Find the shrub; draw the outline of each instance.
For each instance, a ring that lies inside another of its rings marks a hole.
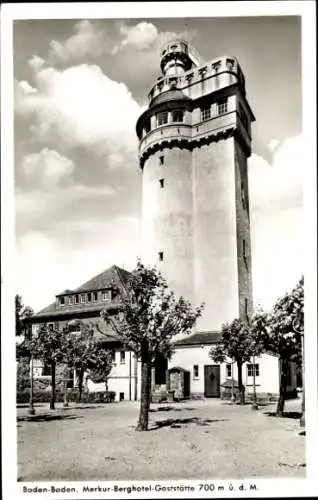
[[[27,358],[23,357],[18,360],[17,367],[17,391],[23,391],[27,389],[30,385],[30,371],[29,358]]]
[[[101,392],[82,393],[82,403],[109,403],[114,402],[116,393],[113,391],[105,391]],[[45,390],[35,390],[33,396],[33,403],[49,403],[51,398],[51,391]],[[29,403],[30,395],[30,390],[25,390],[23,391],[17,391],[17,404],[24,404]],[[73,389],[68,391],[68,402],[78,402],[78,391]],[[56,402],[60,403],[64,401],[64,391],[57,390],[56,393]]]

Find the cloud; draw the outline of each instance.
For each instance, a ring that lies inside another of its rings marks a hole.
[[[32,153],[24,156],[21,163],[21,168],[27,183],[34,188],[35,186],[46,191],[51,189],[61,184],[69,183],[73,172],[75,168],[74,162],[64,156],[60,155],[57,151],[46,148],[37,153]]]
[[[254,210],[262,210],[271,211],[288,207],[301,206],[303,195],[302,191],[303,185],[304,159],[304,149],[302,136],[296,136],[292,138],[288,138],[276,147],[271,165],[263,158],[253,153],[249,160],[249,173],[250,197]]]
[[[115,189],[110,186],[91,187],[75,184],[64,187],[57,186],[51,190],[36,189],[33,191],[25,191],[16,187],[15,199],[16,221],[16,229],[19,236],[35,230],[53,233],[62,240],[67,237],[64,231],[64,225],[61,229],[61,220],[65,224],[67,220],[71,227],[79,221],[84,221],[88,219],[94,218],[99,221],[107,218],[107,213],[111,212],[110,207],[111,200],[118,194]]]
[[[288,138],[276,147],[271,165],[261,157],[253,154],[249,160],[249,184],[251,223],[253,288],[255,302],[260,303],[263,307],[270,308],[278,297],[292,289],[303,273],[304,267],[303,228],[304,224],[303,215],[303,141],[301,135],[296,137]]]
[[[272,139],[268,145],[269,150],[273,153],[278,146],[280,142],[280,141],[276,139]]]
[[[114,20],[112,24],[108,23],[106,29],[106,24],[101,21],[95,21],[82,20],[75,25],[72,35],[62,42],[55,40],[51,41],[48,56],[48,64],[54,66],[78,64],[82,62],[97,63],[101,66],[107,66],[116,79],[123,80],[133,89],[140,92],[139,86],[151,85],[152,81],[157,77],[160,70],[159,61],[161,47],[171,39],[186,37],[190,42],[194,34],[193,30],[183,33],[161,31],[152,23],[144,21],[134,24],[123,21]],[[138,61],[138,71],[136,71],[136,61]]]
[[[36,89],[31,86],[27,81],[22,81],[18,83],[18,84],[23,94],[28,94],[36,92]]]
[[[146,22],[141,22],[134,26],[127,26],[124,22],[120,27],[120,32],[124,37],[120,44],[117,48],[131,46],[140,50],[148,49],[158,38],[158,30],[153,24]]]
[[[40,70],[46,63],[46,61],[42,58],[36,55],[34,55],[29,59],[28,63],[31,68],[36,71]]]
[[[111,50],[110,44],[110,40],[108,39],[106,30],[100,24],[91,22],[87,20],[82,20],[75,24],[74,32],[64,43],[54,40],[51,41],[50,45],[49,60],[54,62],[61,60],[65,63],[72,61],[82,60],[88,57],[97,58]]]
[[[37,311],[54,301],[55,294],[66,288],[75,288],[95,275],[115,264],[126,269],[132,269],[140,252],[138,244],[139,240],[139,222],[135,217],[117,217],[110,221],[98,222],[93,220],[92,224],[88,221],[79,222],[75,228],[75,232],[80,231],[84,236],[71,245],[69,239],[63,240],[53,238],[38,231],[31,231],[17,239],[16,246],[17,265],[16,280],[16,291],[23,296],[24,303],[29,305]],[[65,229],[74,235],[74,228],[66,222]]]
[[[16,87],[16,114],[32,119],[30,135],[38,143],[54,145],[57,141],[66,148],[86,147],[107,160],[106,164],[111,168],[126,167],[137,160],[137,138],[135,132],[135,123],[142,110],[125,85],[107,77],[98,66],[84,64],[59,71],[52,67],[36,69],[34,76],[36,92],[32,93],[21,92],[21,81]]]

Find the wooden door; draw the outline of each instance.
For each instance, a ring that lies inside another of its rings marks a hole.
[[[204,397],[220,397],[220,365],[204,365]]]

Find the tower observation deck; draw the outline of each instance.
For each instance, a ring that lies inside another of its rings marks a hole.
[[[161,75],[150,89],[148,109],[138,118],[136,129],[139,140],[139,162],[143,173],[142,231],[143,236],[142,255],[144,263],[157,264],[167,279],[169,286],[194,304],[205,302],[206,307],[198,326],[201,330],[219,329],[223,322],[250,315],[252,311],[252,289],[247,159],[251,153],[251,124],[255,119],[246,98],[245,79],[237,59],[232,56],[223,56],[203,63],[193,47],[185,40],[171,40],[162,48],[160,60]]]

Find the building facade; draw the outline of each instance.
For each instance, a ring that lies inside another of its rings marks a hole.
[[[119,290],[127,286],[130,273],[116,266],[112,267],[94,277],[74,290],[66,290],[56,295],[54,302],[30,318],[32,325],[32,332],[34,336],[43,324],[54,330],[61,330],[67,326],[75,333],[80,332],[83,325],[89,325],[94,331],[94,337],[107,349],[113,352],[113,366],[107,382],[108,390],[116,392],[116,400],[138,400],[140,392],[140,364],[133,353],[126,348],[110,327],[105,324],[100,314],[103,309],[107,309],[111,313],[116,314],[118,310],[119,299],[120,295]],[[33,374],[38,379],[45,378],[50,379],[48,369],[40,360],[34,360]],[[105,391],[105,383],[96,383],[84,376],[84,388],[89,392]],[[69,387],[77,387],[77,373],[72,373],[70,377]]]
[[[118,289],[127,286],[130,274],[117,266],[113,266],[74,290],[67,290],[56,295],[53,303],[29,318],[32,325],[32,332],[35,336],[43,324],[55,331],[60,330],[67,326],[73,333],[79,333],[83,327],[89,325],[94,332],[94,337],[107,349],[113,352],[113,366],[107,381],[107,390],[115,392],[115,401],[131,401],[140,399],[141,377],[141,364],[134,354],[101,318],[101,311],[105,309],[114,314],[118,312],[119,298]],[[218,331],[205,331],[181,338],[175,342],[174,351],[170,359],[159,358],[152,372],[152,392],[155,401],[157,397],[166,398],[168,389],[174,390],[176,398],[188,398],[221,397],[224,383],[237,380],[237,367],[230,359],[225,363],[213,363],[209,353],[220,337]],[[266,353],[255,359],[256,391],[259,396],[276,396],[279,391],[279,362],[276,356]],[[51,383],[49,367],[36,358],[33,362],[33,376],[39,382]],[[253,391],[253,368],[251,363],[245,363],[243,367],[243,381],[247,395]],[[103,392],[106,388],[105,383],[96,383],[84,375],[84,390],[91,392]],[[288,391],[291,395],[296,390],[296,376],[295,367],[291,366]],[[78,384],[77,372],[73,370],[69,374],[68,388],[76,388]],[[57,382],[64,380],[64,369],[61,365],[57,370]],[[181,390],[179,384],[181,375],[186,382],[187,390]]]
[[[199,65],[198,58],[186,41],[176,40],[168,43],[162,50],[160,63],[162,74],[149,92],[149,108],[139,117],[136,128],[139,141],[139,160],[143,175],[142,230],[143,238],[142,249],[144,262],[159,265],[171,288],[197,305],[205,302],[205,310],[197,325],[199,331],[219,330],[223,322],[239,317],[246,318],[253,311],[252,294],[250,226],[247,161],[251,153],[251,123],[255,119],[246,98],[245,79],[237,59],[227,56]]]

